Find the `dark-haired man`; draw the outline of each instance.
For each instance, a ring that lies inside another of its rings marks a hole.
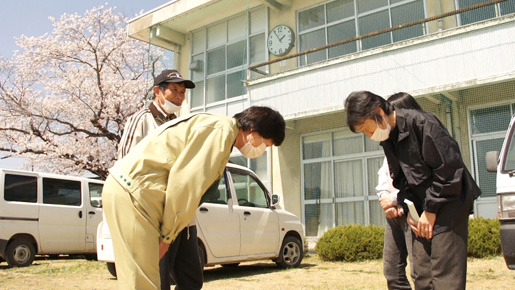
[[[347,123],[352,132],[362,132],[373,140],[380,141],[386,155],[394,187],[398,188],[403,196],[413,202],[420,217],[418,223],[408,217],[408,221],[414,233],[412,243],[412,273],[416,289],[466,289],[468,220],[469,216],[472,212],[474,199],[482,193],[463,162],[458,144],[439,120],[431,114],[418,110],[405,110],[395,108],[383,98],[368,91],[358,91],[350,94],[345,101],[345,108],[347,112]]]
[[[221,177],[234,146],[247,158],[256,158],[263,154],[267,147],[274,145],[279,146],[285,138],[285,122],[280,113],[267,107],[259,107],[253,106],[231,117],[201,113],[179,118],[166,123],[153,131],[111,169],[110,174],[104,185],[103,196],[104,210],[107,222],[111,231],[120,287],[124,289],[158,289],[160,284],[158,262],[181,231],[189,225],[193,218],[202,196],[213,182]]]

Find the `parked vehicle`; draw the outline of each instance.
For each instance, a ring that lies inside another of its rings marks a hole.
[[[515,114],[511,121],[500,153],[496,151],[487,152],[486,159],[487,170],[493,172],[497,172],[496,179],[496,189],[498,205],[498,217],[501,224],[500,229],[501,246],[506,263],[509,269],[515,270]]]
[[[198,247],[202,266],[213,266],[217,264],[237,266],[240,262],[265,259],[272,259],[278,266],[283,268],[299,266],[304,256],[304,229],[298,217],[278,207],[279,195],[271,195],[264,185],[252,171],[244,167],[228,163],[224,174],[227,178],[222,178],[218,186],[218,190],[208,191],[204,196],[196,213],[197,228],[199,243]],[[97,254],[98,260],[107,262],[107,266],[112,275],[116,276],[112,243],[106,222],[101,222],[98,227],[97,236]]]
[[[85,178],[17,170],[0,169],[0,262],[5,259],[10,267],[21,267],[30,265],[33,261],[36,254],[56,255],[63,254],[83,254],[90,258],[94,258],[96,254],[96,229],[102,218],[102,201],[101,196],[103,181]]]

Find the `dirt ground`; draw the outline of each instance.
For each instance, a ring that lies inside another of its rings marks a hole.
[[[282,270],[277,268],[275,264],[270,261],[248,262],[232,268],[219,266],[206,268],[204,272],[205,280],[204,289],[352,289],[386,289],[386,281],[382,274],[382,260],[353,263],[329,262],[321,261],[316,254],[308,254],[299,268]],[[70,258],[62,257],[56,260],[44,259],[37,259],[32,266],[23,268],[7,268],[6,262],[0,263],[0,289],[60,289],[116,289],[116,280],[109,274],[104,263]],[[468,266],[467,289],[513,289],[513,283],[515,279],[515,271],[510,271],[506,266],[502,257],[496,257],[489,259],[469,259]]]

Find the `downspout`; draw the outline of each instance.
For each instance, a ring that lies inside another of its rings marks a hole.
[[[453,111],[453,101],[443,95],[440,95],[441,100],[445,103],[446,127],[449,128],[449,132],[451,135],[451,137],[455,138],[454,126]]]
[[[441,15],[442,13],[441,3],[440,1],[442,0],[436,0],[436,5],[437,15]],[[443,31],[443,18],[440,18],[438,21],[438,30],[439,32]]]
[[[176,70],[180,71],[180,66],[181,60],[180,62],[181,54],[181,45],[177,44],[176,45],[176,49],[173,51],[174,67]]]

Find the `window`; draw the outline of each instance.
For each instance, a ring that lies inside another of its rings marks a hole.
[[[304,220],[307,236],[320,236],[327,230],[336,226],[356,223],[363,224],[375,224],[380,225],[384,224],[384,217],[375,192],[375,187],[377,183],[377,172],[382,164],[384,158],[378,142],[373,141],[360,134],[343,133],[345,131],[334,131],[325,133],[303,136],[302,141],[303,185]]]
[[[246,206],[262,208],[268,208],[268,195],[266,190],[262,186],[254,177],[242,172],[236,172],[232,171],[231,174],[238,201],[238,205],[242,206]]]
[[[9,174],[5,174],[4,189],[4,199],[7,201],[13,201],[22,202],[37,203],[37,178],[32,176],[28,176]]]
[[[271,184],[270,183],[270,179],[268,167],[268,155],[269,149],[263,155],[257,158],[249,159],[244,156],[239,154],[237,155],[233,155],[229,158],[229,162],[235,164],[251,169],[260,179],[260,181],[270,188]]]
[[[200,203],[204,203],[204,202],[208,203],[223,204],[227,204],[227,200],[230,198],[226,189],[225,180],[222,174],[222,178],[214,182],[208,189],[201,199]]]
[[[485,157],[487,151],[500,151],[503,143],[504,137],[512,116],[515,112],[515,104],[511,104],[471,110],[470,114],[471,138],[471,146],[473,153],[473,159],[476,176],[476,181],[481,189],[482,193],[481,197],[496,196],[496,175],[488,172],[487,173]]]
[[[477,9],[472,10],[459,14],[459,18],[462,26],[464,25],[489,19],[499,16],[506,15],[515,12],[515,0],[509,0],[494,5],[490,5]],[[488,0],[457,0],[458,8],[464,8],[472,6],[478,4],[488,2]]]
[[[78,181],[65,180],[59,179],[47,178],[43,178],[43,203],[48,204],[62,205],[79,206],[81,205],[81,188],[80,190],[81,183]]]
[[[299,52],[362,35],[421,19],[425,17],[424,8],[424,2],[419,0],[336,0],[298,12]],[[375,47],[423,35],[424,31],[422,24],[362,39],[360,44],[356,41],[343,44],[323,50],[310,53],[299,59],[300,66],[344,55],[350,53]]]
[[[511,133],[511,137],[507,142],[506,153],[503,164],[500,164],[502,172],[506,173],[509,172],[513,172],[515,169],[515,135],[513,132]],[[514,130],[515,130],[515,128],[512,128],[512,131]]]
[[[102,208],[102,195],[103,184],[93,183],[89,183],[89,189],[90,205],[93,207],[98,208]]]
[[[243,83],[247,78],[247,66],[254,64],[264,62],[267,58],[265,37],[267,26],[267,10],[261,7],[192,32],[191,62],[196,65],[190,76],[197,87],[191,91],[191,111],[209,111],[209,107],[222,103],[238,101],[240,97],[246,94],[246,88]]]

